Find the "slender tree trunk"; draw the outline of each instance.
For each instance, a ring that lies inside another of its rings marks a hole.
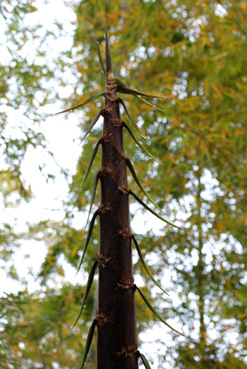
[[[138,363],[136,324],[134,297],[135,290],[133,274],[129,206],[129,201],[125,155],[123,137],[123,128],[119,108],[119,103],[115,85],[110,74],[107,81],[107,89],[105,97],[104,124],[102,143],[102,165],[100,173],[101,187],[101,204],[99,209],[100,223],[100,240],[99,269],[98,302],[97,316],[96,318],[98,330],[97,369],[138,369]]]
[[[205,337],[206,337],[205,314],[205,301],[204,290],[205,286],[204,277],[204,267],[205,269],[204,259],[202,251],[203,247],[203,242],[202,219],[201,213],[202,207],[202,203],[201,194],[202,190],[201,177],[201,172],[198,168],[197,175],[198,184],[197,197],[196,201],[197,205],[198,220],[197,224],[198,232],[198,252],[199,256],[197,268],[197,282],[198,286],[199,308],[200,330],[199,329],[200,341],[202,352],[204,352],[206,346],[206,342]]]

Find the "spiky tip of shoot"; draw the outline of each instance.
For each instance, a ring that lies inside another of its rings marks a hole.
[[[106,63],[107,79],[112,72],[112,60],[110,48],[108,35],[107,31],[107,27],[105,23],[105,37],[106,47],[105,51],[106,59]],[[113,74],[112,77],[113,79]]]

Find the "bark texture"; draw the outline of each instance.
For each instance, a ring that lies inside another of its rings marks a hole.
[[[129,210],[129,201],[126,164],[123,137],[123,126],[120,114],[118,97],[113,79],[108,78],[105,98],[104,123],[102,142],[102,166],[99,174],[101,183],[101,202],[99,210],[100,226],[99,278],[98,293],[97,324],[98,330],[97,369],[138,369],[138,361],[136,323],[134,296],[135,290],[133,274],[130,219]]]

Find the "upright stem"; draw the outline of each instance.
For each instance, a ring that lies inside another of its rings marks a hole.
[[[200,333],[200,341],[202,350],[204,351],[206,343],[205,340],[206,334],[206,330],[204,318],[205,314],[205,307],[204,284],[204,263],[202,250],[203,248],[203,242],[202,219],[201,213],[202,203],[201,194],[202,190],[201,177],[201,172],[198,168],[197,175],[198,185],[196,202],[198,219],[197,223],[198,231],[198,250],[199,256],[197,268],[197,273],[196,278],[197,276],[198,293],[199,299]]]
[[[111,74],[108,74],[107,89],[105,97],[104,124],[102,142],[102,165],[100,173],[101,187],[101,204],[99,209],[100,221],[100,252],[98,256],[99,260],[98,306],[96,319],[98,330],[97,357],[97,369],[138,369],[138,364],[136,323],[134,297],[135,288],[134,284],[132,260],[131,237],[127,175],[123,136],[123,127],[120,115],[119,104],[116,88]]]

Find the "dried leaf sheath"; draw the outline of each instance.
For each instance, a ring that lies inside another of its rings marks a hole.
[[[99,267],[98,308],[98,316],[102,318],[102,324],[98,323],[98,340],[97,369],[113,368],[124,369],[138,369],[136,324],[134,298],[134,288],[131,243],[131,238],[126,165],[123,140],[123,127],[120,115],[116,87],[112,79],[107,82],[107,89],[105,100],[104,127],[102,141],[102,165],[100,178],[101,184],[100,228],[100,259],[108,261],[103,265]],[[133,346],[133,352],[127,355],[125,353]]]

